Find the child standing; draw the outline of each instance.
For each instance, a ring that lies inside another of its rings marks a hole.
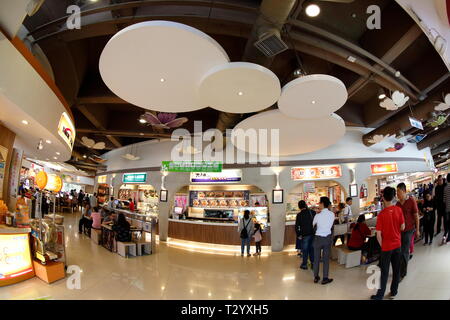
[[[261,255],[261,246],[262,238],[261,227],[259,223],[256,223],[255,226],[255,231],[253,236],[255,239],[256,252],[254,255],[254,256]]]

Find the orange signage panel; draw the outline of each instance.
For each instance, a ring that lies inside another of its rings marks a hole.
[[[383,163],[371,164],[371,170],[372,174],[382,174],[393,173],[397,173],[398,171],[397,163],[395,162],[391,162],[393,163]]]
[[[329,179],[338,178],[342,176],[341,166],[337,165],[332,166],[310,167],[296,167],[291,169],[291,180],[308,180]]]

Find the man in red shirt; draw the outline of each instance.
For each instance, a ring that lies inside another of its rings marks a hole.
[[[394,188],[386,187],[383,192],[384,209],[378,214],[376,227],[377,235],[377,239],[381,247],[380,263],[379,265],[381,270],[380,287],[375,295],[370,296],[372,300],[383,300],[387,284],[389,273],[389,267],[392,263],[393,275],[390,291],[390,296],[393,297],[397,295],[400,278],[401,242],[401,232],[405,227],[405,223],[402,211],[399,207],[392,205],[392,201],[395,197],[396,192]]]
[[[134,212],[135,208],[135,206],[133,201],[130,197],[129,200],[129,211]]]
[[[408,263],[410,256],[410,247],[413,235],[415,234],[416,238],[420,240],[420,224],[418,212],[418,207],[415,199],[411,197],[407,197],[406,189],[406,185],[404,183],[400,183],[397,187],[397,193],[398,197],[397,206],[402,209],[403,214],[405,222],[405,228],[401,235],[401,252],[402,254],[400,270],[401,281],[407,274],[407,269]]]

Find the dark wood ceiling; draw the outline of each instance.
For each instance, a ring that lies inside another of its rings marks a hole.
[[[154,130],[138,122],[138,117],[147,110],[127,103],[114,95],[106,86],[99,75],[98,64],[100,55],[107,41],[119,30],[137,22],[156,19],[170,20],[187,24],[206,32],[222,45],[232,61],[241,61],[251,30],[259,14],[260,0],[208,1],[138,1],[103,0],[93,3],[89,1],[46,0],[40,10],[33,17],[27,17],[24,23],[34,40],[42,49],[50,62],[56,83],[72,107],[79,137],[86,136],[98,141],[104,141],[107,148],[101,152],[85,148],[78,139],[74,150],[75,162],[84,161],[89,165],[95,165],[87,160],[79,159],[81,155],[93,153],[100,154],[108,150],[153,138],[160,138],[169,133]],[[309,18],[298,7],[292,12],[286,25],[289,35],[282,31],[282,38],[291,48],[278,54],[268,67],[277,75],[283,85],[293,79],[293,71],[298,68],[296,53],[307,73],[323,73],[332,75],[342,80],[349,91],[348,103],[337,112],[351,126],[378,127],[389,122],[398,111],[386,112],[378,106],[377,92],[383,87],[388,91],[400,88],[417,96],[410,98],[413,104],[419,103],[420,94],[449,72],[426,37],[409,16],[394,0],[380,0],[376,2],[382,10],[381,30],[368,30],[366,26],[367,15],[366,10],[373,0],[358,0],[350,3],[320,1],[321,13],[317,18]],[[192,129],[194,120],[202,120],[204,129],[216,127],[219,116],[219,111],[207,108],[202,110],[179,115],[189,119],[184,128]],[[98,9],[96,14],[83,15],[81,30],[66,30],[65,25],[66,7],[72,4],[80,4],[83,12]],[[396,79],[390,71],[374,62],[373,58],[380,59],[394,70],[399,70],[403,78]],[[426,94],[432,95],[441,92],[448,83],[448,78]],[[347,61],[348,54],[359,58],[355,64]],[[304,6],[312,1],[298,1]],[[239,115],[238,120],[252,115]],[[318,27],[319,33],[310,30]]]

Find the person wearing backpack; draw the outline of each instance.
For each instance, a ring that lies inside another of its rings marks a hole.
[[[303,258],[301,263],[300,268],[306,270],[308,269],[308,257],[312,266],[314,263],[314,251],[313,247],[314,233],[313,220],[316,213],[308,208],[304,200],[300,200],[298,203],[298,206],[301,211],[297,214],[296,221],[296,231],[298,239],[302,239],[302,250]]]
[[[240,221],[238,225],[238,231],[240,235],[241,241],[241,256],[244,256],[244,249],[246,245],[247,247],[247,256],[249,257],[251,256],[250,251],[250,246],[251,238],[253,234],[254,226],[253,222],[250,216],[250,211],[245,209],[243,218]]]

